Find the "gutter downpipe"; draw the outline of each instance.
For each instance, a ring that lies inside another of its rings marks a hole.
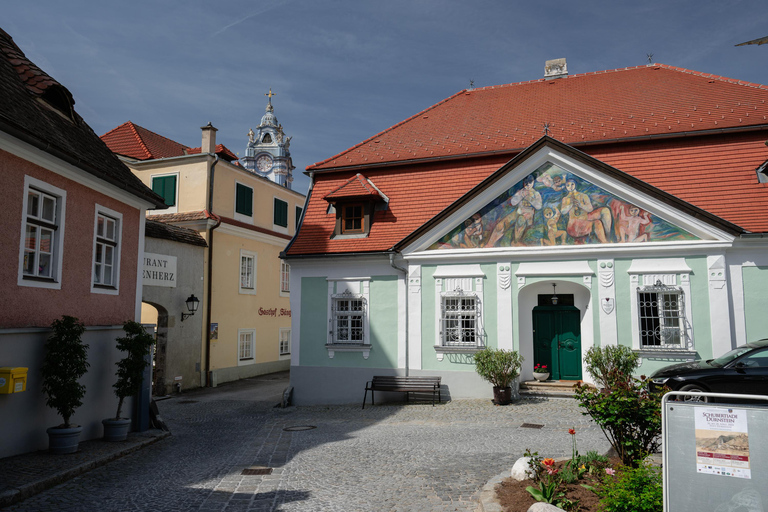
[[[389,252],[390,265],[395,269],[403,273],[404,278],[405,296],[404,334],[405,338],[405,377],[409,376],[409,320],[408,322],[409,315],[408,304],[409,306],[408,297],[408,274],[407,269],[396,265],[394,261],[395,256],[395,252]]]
[[[208,213],[216,219],[216,224],[209,229],[208,234],[208,260],[207,269],[206,314],[206,328],[205,332],[206,342],[205,367],[205,383],[206,387],[211,387],[212,383],[211,372],[210,368],[211,360],[210,354],[211,350],[211,341],[210,337],[212,305],[212,281],[214,237],[214,230],[220,226],[221,222],[221,218],[213,214],[212,209],[213,205],[214,175],[215,168],[219,160],[219,156],[214,154],[215,159],[210,167],[209,179],[208,202]]]

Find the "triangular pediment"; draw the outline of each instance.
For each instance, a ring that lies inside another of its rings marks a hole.
[[[679,243],[732,239],[732,226],[713,216],[565,145],[546,138],[506,165],[426,225],[404,247],[405,252],[459,250],[483,250],[548,248],[584,246]]]

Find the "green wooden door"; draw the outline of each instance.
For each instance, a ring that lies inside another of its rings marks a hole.
[[[534,349],[534,364],[546,364],[550,370],[552,380],[581,380],[582,373],[580,337],[580,311],[574,306],[538,306],[533,309]]]

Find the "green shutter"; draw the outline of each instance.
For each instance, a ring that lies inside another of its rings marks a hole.
[[[303,210],[302,208],[297,206],[295,209],[296,211],[296,218],[295,223],[297,229],[301,218],[301,215]]]
[[[274,199],[274,224],[284,227],[288,227],[288,203],[278,199]]]
[[[175,174],[170,176],[152,177],[152,190],[163,198],[166,205],[170,207],[175,206],[176,194],[176,178]]]
[[[252,216],[253,212],[253,189],[238,183],[236,186],[236,202],[235,209],[236,213],[248,216]]]

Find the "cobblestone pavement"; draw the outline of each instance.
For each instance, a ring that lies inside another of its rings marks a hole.
[[[581,414],[574,400],[561,398],[523,400],[508,407],[496,407],[488,400],[456,400],[433,407],[429,404],[379,405],[361,410],[359,405],[274,408],[285,380],[264,378],[191,394],[158,403],[173,436],[4,510],[11,511],[332,511],[475,511],[479,490],[491,478],[506,469],[528,448],[547,456],[559,457],[571,454],[571,438],[566,429],[576,426],[579,452],[609,449],[601,430]],[[255,466],[273,468],[271,475],[243,475],[243,470]],[[541,429],[520,427],[524,423],[544,425]],[[313,428],[284,430],[293,426]]]

